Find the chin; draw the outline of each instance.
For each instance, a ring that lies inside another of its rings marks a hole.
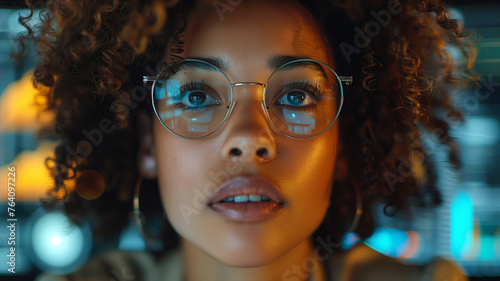
[[[255,249],[248,251],[236,251],[232,250],[228,251],[218,251],[211,256],[220,262],[227,265],[227,266],[244,268],[253,267],[258,267],[266,265],[271,263],[279,258],[279,257],[285,253],[277,253],[271,252],[267,249],[260,249]]]

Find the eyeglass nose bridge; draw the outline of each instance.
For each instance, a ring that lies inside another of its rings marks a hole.
[[[270,118],[269,113],[266,108],[264,101],[265,97],[265,93],[267,85],[268,84],[257,82],[237,82],[235,83],[230,83],[232,95],[233,95],[233,103],[231,106],[230,113],[229,111],[228,117],[231,115],[234,107],[234,93],[233,88],[236,87],[240,86],[251,85],[262,86],[263,88],[263,94],[262,99],[260,103],[263,111],[269,124],[270,125],[274,127],[274,125]],[[226,120],[228,119],[227,117]]]
[[[266,87],[267,89],[267,84],[258,82],[238,82],[234,83],[230,83],[231,86],[231,90],[233,91],[233,100],[234,98],[234,92],[232,88],[240,86],[251,85],[263,86],[263,94],[261,104],[262,108],[269,119],[270,120],[269,116],[264,104],[265,95]]]
[[[235,82],[237,83],[232,83],[231,86],[235,87],[235,86],[252,85],[257,85],[261,86],[265,88],[268,85],[266,84],[265,84],[257,82]]]

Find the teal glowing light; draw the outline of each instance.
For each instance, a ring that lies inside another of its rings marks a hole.
[[[495,260],[495,243],[497,239],[495,236],[487,235],[483,235],[480,237],[481,241],[480,240],[481,247],[478,259],[486,261],[491,260]]]
[[[92,244],[92,239],[89,226],[85,223],[80,226],[72,223],[63,213],[57,212],[48,212],[42,209],[35,211],[30,219],[31,230],[30,235],[31,256],[37,267],[44,271],[56,271],[60,273],[64,273],[71,272],[81,266],[88,258]]]
[[[142,251],[146,250],[146,244],[142,236],[140,231],[136,225],[131,223],[124,229],[120,235],[119,240],[119,250],[134,251]]]
[[[470,253],[473,243],[473,206],[470,198],[466,192],[459,192],[455,197],[451,204],[450,217],[450,247],[452,255],[457,258],[465,258]]]
[[[360,239],[359,235],[357,233],[349,232],[345,234],[342,239],[341,244],[343,250],[347,250],[350,249],[359,243]]]
[[[393,228],[380,228],[375,231],[373,235],[365,241],[365,244],[377,251],[388,256],[393,257],[400,257],[407,248],[409,244],[409,239],[408,235],[405,231]]]

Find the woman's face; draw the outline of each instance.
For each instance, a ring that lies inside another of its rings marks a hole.
[[[337,129],[335,125],[319,136],[303,140],[292,139],[275,130],[268,121],[261,105],[264,87],[257,85],[247,85],[234,88],[235,105],[230,117],[216,133],[201,139],[185,139],[174,135],[165,129],[159,121],[155,120],[154,131],[159,184],[163,203],[169,220],[178,233],[188,242],[219,261],[232,266],[257,266],[267,264],[303,243],[307,243],[310,236],[322,221],[329,204],[337,146]],[[275,56],[290,56],[315,59],[333,65],[326,41],[310,14],[299,4],[289,1],[244,1],[232,9],[217,9],[209,1],[200,3],[188,18],[188,28],[185,38],[184,58],[219,58],[227,67],[225,72],[231,82],[265,82],[274,69],[267,62]],[[217,190],[225,185],[242,194],[252,189],[263,190],[272,186],[278,191],[281,204],[267,203],[235,203],[223,212],[216,211],[211,200]]]

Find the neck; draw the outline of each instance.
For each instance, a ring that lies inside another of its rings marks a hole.
[[[183,267],[184,277],[183,281],[196,281],[200,280],[209,281],[252,281],[256,280],[265,281],[288,280],[301,281],[325,281],[325,269],[323,264],[314,258],[314,247],[310,239],[306,239],[295,247],[272,262],[261,266],[253,267],[233,267],[222,263],[207,254],[183,238],[181,243],[183,259]]]

